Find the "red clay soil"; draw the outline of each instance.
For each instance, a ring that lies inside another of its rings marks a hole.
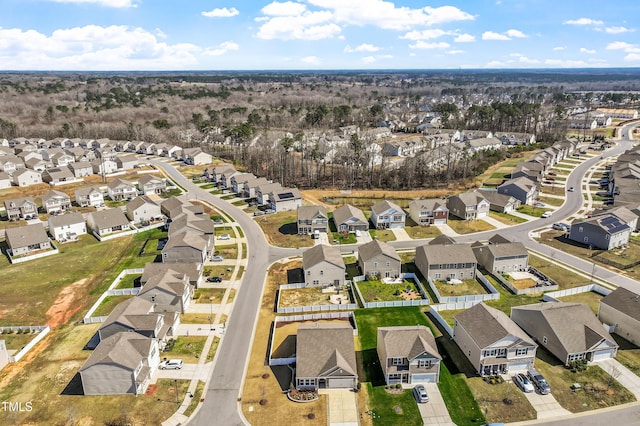
[[[75,290],[86,283],[87,279],[86,278],[78,281],[66,287],[61,290],[53,304],[46,313],[48,319],[47,324],[52,329],[60,326],[66,323],[72,315],[76,313],[80,308],[79,304],[73,304],[75,297]]]

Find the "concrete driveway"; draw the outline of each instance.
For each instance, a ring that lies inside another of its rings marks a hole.
[[[523,393],[537,412],[537,418],[540,419],[559,417],[572,414],[567,410],[566,410],[560,405],[552,394],[544,395],[539,394],[536,392]]]
[[[358,416],[359,418],[356,399],[356,393],[349,389],[325,389],[320,390],[320,394],[327,395],[329,410],[328,422],[330,426],[359,426]]]
[[[154,373],[151,382],[154,383],[159,379],[168,379],[191,380],[197,379],[199,380],[206,381],[208,377],[211,363],[205,364],[204,368],[195,364],[188,364],[184,363],[182,369],[174,370],[163,370],[157,369]]]
[[[436,384],[424,384],[425,387],[429,396],[429,403],[417,404],[425,426],[431,425],[432,426],[455,425],[452,421],[450,417],[444,401]]]

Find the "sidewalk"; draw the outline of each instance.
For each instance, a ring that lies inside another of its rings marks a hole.
[[[431,226],[433,226],[437,227],[443,235],[448,235],[446,236],[455,237],[460,235],[452,229],[449,225],[443,224],[435,224]]]
[[[636,399],[640,401],[640,378],[627,368],[615,359],[607,359],[594,362],[599,365],[605,371],[612,376],[623,386],[635,395]]]
[[[509,225],[507,225],[489,216],[486,216],[479,219],[482,220],[491,225],[497,229],[503,229],[509,227]]]

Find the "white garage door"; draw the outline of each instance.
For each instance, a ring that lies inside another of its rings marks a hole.
[[[592,361],[597,361],[606,359],[613,358],[614,354],[614,350],[610,349],[606,350],[603,350],[594,352],[593,354]]]
[[[436,374],[431,373],[433,374],[416,374],[412,375],[412,384],[425,383],[436,383]]]
[[[442,225],[447,223],[447,220],[445,219],[436,219],[438,220],[434,220],[434,224],[440,224]]]
[[[354,382],[352,378],[332,378],[328,379],[328,388],[352,388],[353,386],[353,382]]]
[[[509,364],[509,371],[521,370],[525,370],[529,368],[529,362],[525,362],[527,361],[523,362],[513,362]]]
[[[477,214],[477,218],[481,218],[486,217],[488,216],[488,212],[478,212]]]

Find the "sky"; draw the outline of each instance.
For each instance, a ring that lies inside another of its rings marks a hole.
[[[226,70],[447,69],[579,68],[640,67],[640,0],[618,0],[610,2],[599,0],[458,0],[432,1],[408,0],[7,0],[0,0],[0,70],[96,71]]]

